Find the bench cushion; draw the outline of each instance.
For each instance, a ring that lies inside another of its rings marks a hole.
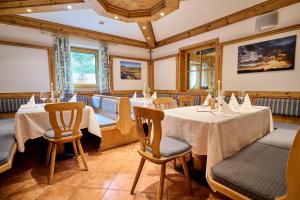
[[[295,130],[289,129],[276,129],[276,130],[260,139],[257,142],[259,143],[285,149],[289,150],[291,147],[295,138],[297,132]]]
[[[100,96],[92,96],[91,101],[91,106],[95,109],[101,109],[102,107],[102,97]]]
[[[298,130],[299,127],[300,129],[300,125],[298,124],[293,124],[278,122],[274,122],[274,127],[278,129],[278,128],[289,129],[294,130]]]
[[[270,107],[271,110],[273,114],[278,115],[291,116],[300,117],[300,99],[284,99],[266,98],[257,98],[256,103],[257,106],[265,106]]]
[[[161,155],[165,157],[169,157],[177,155],[185,152],[191,149],[191,146],[187,143],[177,139],[170,137],[162,137],[161,140],[160,147],[160,151]],[[151,152],[151,149],[149,148],[146,149],[150,152]]]
[[[118,109],[119,101],[118,99],[108,98],[103,98],[102,103],[102,113],[103,115],[112,119],[116,120],[118,116]]]
[[[15,120],[13,119],[0,119],[0,165],[6,164],[9,160],[11,153],[12,153],[15,142],[14,127]]]
[[[278,196],[284,195],[286,192],[286,186],[285,182],[286,178],[286,168],[289,152],[288,150],[270,146],[259,143],[253,143],[253,144],[245,148],[238,153],[224,160],[213,167],[211,171],[214,180],[252,199],[273,199]]]
[[[17,112],[21,105],[26,104],[29,100],[29,98],[2,98],[4,99],[0,99],[0,113],[12,113]],[[35,97],[36,104],[37,103],[42,103],[42,102],[39,97]]]
[[[104,116],[98,113],[96,113],[96,118],[99,124],[100,129],[101,128],[105,127],[112,126],[116,125],[116,121],[107,117]]]

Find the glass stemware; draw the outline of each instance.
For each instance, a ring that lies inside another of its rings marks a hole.
[[[44,104],[46,100],[47,100],[48,96],[47,92],[43,91],[41,92],[40,93],[40,98],[43,102]]]

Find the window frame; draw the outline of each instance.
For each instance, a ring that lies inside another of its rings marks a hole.
[[[73,84],[75,89],[98,89],[99,87],[99,75],[98,77],[99,69],[99,51],[96,49],[84,48],[80,47],[76,47],[72,46],[71,49],[71,53],[74,52],[89,54],[94,54],[96,56],[95,65],[96,65],[95,68],[96,84]],[[72,57],[69,58],[72,59]],[[72,66],[71,67],[72,69]]]

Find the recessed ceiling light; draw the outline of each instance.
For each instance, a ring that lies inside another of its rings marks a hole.
[[[163,12],[161,12],[160,15],[163,16],[166,14]]]
[[[147,37],[147,40],[150,40],[150,37]]]
[[[119,19],[119,17],[118,16],[114,16],[114,19]]]
[[[33,12],[32,11],[32,9],[28,8],[25,10],[29,13]]]
[[[74,8],[70,5],[68,5],[67,8],[68,10],[72,10]]]
[[[143,29],[146,29],[146,26],[142,26]]]

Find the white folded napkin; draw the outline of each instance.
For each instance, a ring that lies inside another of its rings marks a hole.
[[[222,112],[224,112],[226,114],[234,114],[234,112],[230,106],[228,106],[230,105],[226,103],[225,100],[222,100]]]
[[[239,105],[233,92],[231,95],[231,96],[229,104],[229,106],[234,106],[232,107],[237,106]]]
[[[210,93],[209,93],[206,98],[203,104],[201,105],[205,105],[208,106],[208,102],[210,98],[211,100],[211,96]]]
[[[250,109],[251,107],[251,102],[248,94],[246,94],[244,101],[242,105],[242,108],[245,109]]]
[[[71,99],[70,98],[69,102],[77,102],[77,94],[75,93]]]
[[[156,91],[152,94],[151,98],[154,99],[158,98],[157,97],[157,95]]]
[[[33,94],[32,96],[29,100],[26,105],[27,108],[31,108],[35,107],[36,103],[35,105],[35,97]]]
[[[132,97],[133,99],[137,98],[137,95],[135,91]]]

